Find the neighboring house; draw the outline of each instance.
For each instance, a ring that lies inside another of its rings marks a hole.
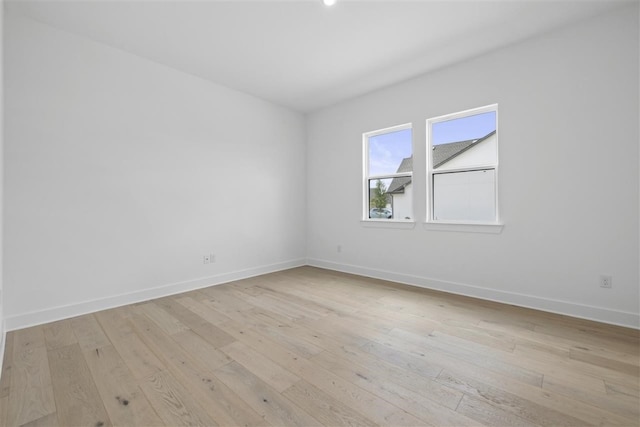
[[[432,150],[432,157],[434,169],[445,170],[491,163],[495,161],[496,151],[496,131],[492,131],[481,138],[435,145]],[[391,198],[391,205],[394,219],[411,219],[413,210],[411,185],[412,181],[411,177],[399,177],[392,180],[387,191]],[[413,160],[411,156],[403,159],[396,172],[411,172],[413,168]]]
[[[387,194],[391,195],[391,207],[394,219],[411,219],[413,210],[412,199],[412,195],[411,191],[405,191],[411,184],[411,177],[395,177],[391,182],[387,190]],[[403,159],[396,172],[411,172],[413,169],[413,160],[411,156]]]
[[[494,130],[483,137],[478,139],[435,145],[432,150],[433,165],[434,169],[442,170],[469,167],[467,166],[471,165],[491,164],[495,162],[496,154],[496,131]]]

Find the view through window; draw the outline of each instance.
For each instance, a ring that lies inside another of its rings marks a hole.
[[[402,125],[364,134],[365,174],[365,188],[364,219],[392,220],[409,220],[413,217],[412,182],[413,161],[412,154],[412,132],[411,125]]]
[[[497,134],[497,105],[492,105],[476,109],[427,120],[428,140],[428,181],[429,220],[475,223],[497,223],[497,173],[498,157]]]

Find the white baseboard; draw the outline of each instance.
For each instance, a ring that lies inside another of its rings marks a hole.
[[[318,259],[307,259],[307,265],[384,280],[430,289],[518,306],[610,324],[638,329],[640,329],[640,314],[610,309],[539,297],[530,295],[480,287],[467,284],[438,280],[417,276],[353,265],[339,263]]]
[[[3,356],[6,332],[126,305],[150,300],[215,285],[306,265],[401,283],[409,285],[513,305],[616,325],[640,329],[640,314],[627,312],[522,294],[480,287],[473,285],[439,280],[389,271],[316,259],[297,259],[284,262],[216,275],[183,282],[169,284],[136,292],[125,294],[6,317],[0,324],[2,336],[0,344],[0,362]]]
[[[261,266],[253,268],[220,274],[177,283],[173,283],[140,291],[62,306],[5,317],[5,331],[10,331],[82,315],[125,305],[141,302],[220,284],[306,265],[306,259],[297,259],[279,263]]]

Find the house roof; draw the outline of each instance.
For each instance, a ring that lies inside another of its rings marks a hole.
[[[437,168],[473,147],[486,140],[497,132],[494,130],[481,138],[441,144],[433,146],[432,156],[433,160],[434,168]],[[405,187],[411,183],[411,177],[395,177],[391,182],[387,191],[388,194],[399,194],[404,193]],[[405,172],[411,172],[413,169],[413,161],[412,156],[402,160],[396,172],[398,173]]]
[[[433,165],[434,169],[439,167],[476,145],[487,139],[496,133],[495,130],[480,138],[463,141],[434,145],[432,151]]]
[[[411,177],[395,177],[391,182],[388,189],[386,193],[393,194],[403,193],[406,186],[411,183]],[[403,159],[398,168],[397,173],[404,172],[411,172],[413,169],[413,161],[412,156]]]

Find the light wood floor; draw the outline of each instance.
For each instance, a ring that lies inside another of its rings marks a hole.
[[[621,328],[312,268],[304,267],[8,333],[0,393],[0,424],[9,426],[210,425],[336,426],[340,425],[535,426],[639,425],[639,331]]]

